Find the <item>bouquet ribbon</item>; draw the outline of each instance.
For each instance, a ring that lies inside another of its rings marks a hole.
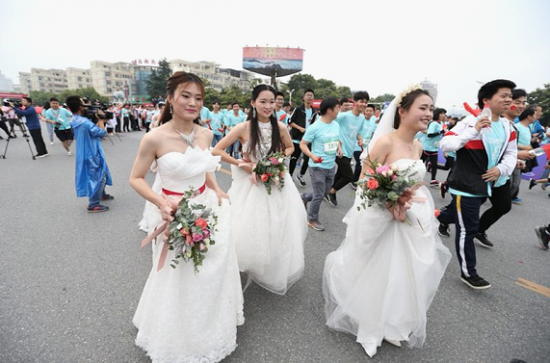
[[[150,243],[160,235],[164,233],[168,230],[170,222],[165,221],[162,225],[158,227],[150,234],[142,240],[140,248],[146,247],[145,246]],[[162,249],[159,259],[157,267],[157,271],[159,271],[163,268],[166,258],[168,250],[168,243],[163,240],[164,243]],[[184,194],[182,193],[172,191],[162,188],[162,192],[166,195],[182,196]],[[194,192],[192,198],[197,196],[203,193],[206,188],[206,184],[202,184],[204,185]]]

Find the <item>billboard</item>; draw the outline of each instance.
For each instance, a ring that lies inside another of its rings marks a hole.
[[[243,47],[243,68],[247,70],[267,76],[274,77],[286,76],[301,71],[303,63],[303,54],[304,50],[299,48],[260,47]]]

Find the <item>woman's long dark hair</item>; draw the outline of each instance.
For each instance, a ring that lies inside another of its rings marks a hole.
[[[249,111],[248,118],[250,122],[250,132],[249,149],[251,154],[256,157],[256,148],[260,141],[261,137],[261,132],[258,123],[257,112],[254,111],[255,107],[254,107]],[[274,113],[272,113],[269,118],[272,126],[272,131],[271,146],[269,153],[277,152],[283,150],[284,146],[282,142],[278,122]],[[252,92],[252,101],[256,101],[262,91],[269,91],[273,93],[274,99],[276,95],[276,91],[273,87],[263,84],[255,87]]]
[[[201,79],[196,75],[192,73],[182,72],[184,71],[179,71],[172,74],[167,81],[166,90],[167,99],[166,100],[166,104],[161,114],[159,124],[160,125],[164,124],[172,119],[171,108],[172,110],[172,105],[168,99],[168,96],[170,96],[174,99],[176,90],[180,84],[194,83],[197,84],[201,92],[204,101],[205,93],[204,86]],[[200,116],[192,122],[200,125]]]

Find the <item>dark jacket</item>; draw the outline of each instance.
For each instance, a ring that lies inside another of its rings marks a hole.
[[[306,115],[305,106],[301,105],[295,109],[290,118],[289,125],[294,123],[299,126],[305,128],[306,126]],[[304,134],[296,128],[291,128],[290,132],[292,140],[297,140],[297,141],[301,140]],[[310,120],[310,124],[316,121],[317,116],[317,112],[312,108],[312,115]]]
[[[27,128],[30,130],[36,129],[40,129],[41,128],[39,119],[38,118],[37,113],[34,107],[32,106],[28,106],[23,110],[16,107],[14,107],[14,111],[20,116],[25,116],[26,120]]]
[[[482,135],[474,128],[478,118],[474,116],[470,116],[459,122],[452,130],[448,131],[440,142],[439,146],[443,152],[449,152],[456,151],[457,157],[454,165],[448,178],[449,187],[456,190],[476,195],[487,195],[487,183],[482,179],[482,175],[487,171],[488,163],[488,156]],[[505,140],[503,140],[503,146],[499,156],[499,162],[497,165],[503,177],[510,176],[516,167],[517,157],[517,142],[515,130],[507,119],[501,118],[499,122],[503,124],[505,132]]]

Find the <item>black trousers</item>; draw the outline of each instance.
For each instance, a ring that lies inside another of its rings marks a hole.
[[[337,191],[345,187],[348,183],[352,182],[354,177],[354,173],[351,167],[351,158],[343,156],[340,158],[336,157],[336,163],[338,166],[336,174],[334,179],[334,183],[332,187]]]
[[[37,153],[37,155],[41,155],[46,154],[48,153],[41,133],[41,129],[29,129],[29,132],[33,140]]]
[[[510,188],[510,179],[503,186],[496,188],[492,188],[492,196],[488,198],[493,206],[484,212],[480,219],[479,223],[479,227],[478,232],[483,233],[489,229],[492,225],[511,210],[512,206],[511,202],[512,198]]]
[[[424,151],[423,150],[422,159],[425,163],[427,163],[431,164],[431,180],[436,180],[436,176],[438,167],[438,152],[434,152]]]
[[[124,122],[123,127],[123,131],[128,132],[132,131],[130,129],[130,121],[129,117],[124,117],[123,120]]]
[[[454,223],[456,227],[455,240],[455,246],[458,260],[461,271],[461,275],[465,277],[472,277],[477,276],[476,263],[476,254],[474,242],[474,237],[478,232],[480,207],[486,199],[485,197],[469,197],[456,195],[452,195],[453,200],[441,213],[438,218],[439,222],[446,225]]]
[[[354,153],[353,155],[356,162],[354,173],[354,177],[353,182],[357,182],[359,179],[362,169],[362,164],[360,158],[362,151],[354,151]]]
[[[5,122],[6,121],[0,120],[0,127],[7,135],[8,138],[10,135],[8,128]]]

